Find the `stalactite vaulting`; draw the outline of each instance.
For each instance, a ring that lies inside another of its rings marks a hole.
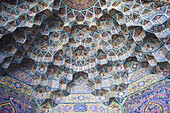
[[[170,4],[169,0],[1,0],[0,3],[0,113],[82,113],[158,113],[170,113]]]

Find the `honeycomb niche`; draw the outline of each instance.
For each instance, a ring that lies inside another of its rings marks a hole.
[[[168,113],[170,110],[170,49],[170,7],[168,1],[134,0],[1,0],[0,5],[0,113],[82,113],[159,113]]]

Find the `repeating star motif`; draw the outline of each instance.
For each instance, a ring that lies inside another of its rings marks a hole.
[[[48,109],[51,109],[58,104],[70,103],[71,99],[79,101],[86,101],[91,97],[95,103],[102,103],[101,108],[103,105],[108,106],[113,105],[117,106],[117,104],[122,106],[128,96],[158,82],[169,78],[170,72],[170,9],[168,2],[159,3],[142,0],[129,1],[119,0],[39,0],[25,0],[27,1],[18,0],[14,1],[10,0],[5,1],[3,0],[0,4],[0,72],[1,76],[0,83],[10,87],[35,98],[39,106],[47,105]],[[83,94],[78,98],[74,97],[74,94]],[[80,109],[81,105],[76,109]],[[120,106],[118,110],[122,109]]]

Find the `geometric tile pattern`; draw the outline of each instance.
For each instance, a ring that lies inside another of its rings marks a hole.
[[[0,4],[0,85],[2,94],[0,100],[0,112],[55,112],[59,113],[66,112],[99,112],[104,113],[108,112],[112,113],[131,112],[169,112],[169,95],[170,63],[170,9],[168,1],[132,0],[64,0],[3,0]],[[23,105],[20,104],[22,101]]]

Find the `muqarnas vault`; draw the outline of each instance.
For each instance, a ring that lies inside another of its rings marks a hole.
[[[79,0],[1,0],[0,5],[0,113],[91,113],[170,113],[170,5],[169,0]]]

